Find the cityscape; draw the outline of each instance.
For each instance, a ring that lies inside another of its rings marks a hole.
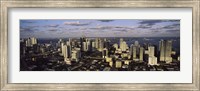
[[[82,20],[20,20],[20,71],[180,71],[180,20],[86,20]]]

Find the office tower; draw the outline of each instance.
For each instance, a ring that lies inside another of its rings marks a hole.
[[[96,50],[95,43],[94,41],[90,41],[92,42],[92,51],[95,51]]]
[[[166,43],[165,57],[166,64],[167,63],[171,63],[172,61],[171,52],[172,54],[172,41],[168,40]]]
[[[64,55],[63,53],[64,57],[65,58],[70,58],[71,56],[72,51],[71,50],[71,46],[69,45],[64,45],[63,50],[64,48]]]
[[[153,46],[149,46],[148,49],[149,58],[148,59],[148,64],[151,65],[157,65],[157,57],[155,57],[155,47]]]
[[[87,51],[91,51],[91,45],[92,47],[91,42],[89,39],[86,41],[86,49]]]
[[[163,40],[159,41],[159,45],[160,57],[160,61],[165,61],[165,42],[166,41]]]
[[[122,64],[122,62],[118,60],[117,62],[116,60],[116,66],[115,64],[116,68],[121,68]]]
[[[59,39],[57,47],[60,48],[61,47],[61,43],[64,41],[61,39]]]
[[[108,56],[108,52],[107,48],[104,48],[102,52],[102,56],[103,58],[107,58]]]
[[[87,42],[83,42],[82,47],[83,45],[82,49],[83,47],[82,51],[87,51]]]
[[[133,46],[135,45],[131,44],[129,50],[129,56],[130,54],[132,59],[133,51]]]
[[[117,50],[118,50],[118,44],[116,43],[112,45],[114,46],[113,47]]]
[[[151,57],[155,56],[155,47],[154,46],[150,46],[149,45],[148,50],[149,57]]]
[[[95,41],[95,46],[97,50],[99,47],[99,38],[96,38]]]
[[[80,49],[74,49],[76,50],[72,50],[72,58],[71,56],[72,60],[79,61],[79,59],[81,56],[81,54]]]
[[[172,48],[172,41],[170,40],[161,40],[159,43],[160,57],[160,61],[164,61],[164,62],[168,63],[172,62],[172,56],[171,58]]]
[[[131,57],[133,60],[137,58],[137,54],[136,53],[137,47],[135,45],[131,44],[130,48],[130,52],[128,53],[132,56]]]
[[[81,37],[80,39],[81,51],[85,50],[84,49],[84,47],[83,43],[86,42],[86,38],[85,37]]]
[[[31,45],[33,45],[37,44],[37,39],[34,37],[32,37],[31,40]]]
[[[28,38],[26,41],[26,47],[28,47],[32,46],[31,39],[32,38]]]
[[[137,57],[137,48],[138,47],[134,46],[132,48],[132,52],[133,56],[132,54],[133,59],[136,59]]]
[[[65,45],[62,41],[61,44],[61,53],[64,57],[65,50],[64,47],[65,49],[64,45]]]
[[[70,58],[71,56],[72,50],[71,45],[67,45],[67,48],[68,56],[66,57]]]
[[[144,49],[143,47],[140,47],[140,51],[139,58],[140,61],[143,61]]]
[[[26,41],[26,45],[27,47],[31,47],[36,44],[37,44],[37,39],[34,37],[30,38],[29,37]]]
[[[119,42],[121,43],[119,43],[121,47],[123,41],[123,37],[122,39],[121,37]]]
[[[149,65],[157,65],[157,57],[149,57],[148,62]]]
[[[62,54],[64,57],[65,60],[67,57],[67,52],[68,54],[67,50],[67,46],[66,45],[62,45]]]
[[[104,43],[100,38],[99,42],[99,46],[98,50],[101,51],[103,50],[103,47]]]
[[[120,48],[122,51],[126,51],[127,47],[128,47],[125,41],[121,41],[120,39]]]

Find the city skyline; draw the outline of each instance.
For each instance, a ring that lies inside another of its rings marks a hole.
[[[31,37],[42,38],[59,38],[80,37],[84,36],[89,37],[180,37],[180,20],[136,20],[114,19],[116,20],[110,19],[105,19],[101,20],[95,19],[79,19],[69,20],[65,19],[59,20],[53,20],[49,19],[41,20],[32,20],[28,19],[26,20],[20,20],[20,38],[27,38]]]

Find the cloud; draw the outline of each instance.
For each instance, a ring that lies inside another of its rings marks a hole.
[[[57,29],[48,29],[47,31],[55,32],[56,31],[60,31]]]
[[[20,23],[37,23],[35,21],[29,20],[20,20]]]
[[[166,32],[172,32],[170,33],[179,32],[181,31],[179,29],[175,29],[173,30],[166,30]]]
[[[173,25],[168,25],[161,28],[167,29],[180,28],[180,24],[171,24]]]
[[[104,22],[111,22],[115,20],[99,20],[97,21]]]
[[[127,32],[129,30],[133,30],[135,29],[131,27],[121,26],[96,26],[98,27],[93,27],[88,29],[95,30],[103,30],[110,31],[114,31]]]
[[[33,32],[39,30],[37,28],[40,26],[28,26],[24,27],[20,26],[20,32]]]
[[[164,22],[166,21],[160,20],[144,20],[142,21],[141,21],[137,24],[139,24],[138,28],[143,28],[144,29],[149,28],[153,28],[151,27],[155,25],[155,24]]]
[[[58,24],[52,24],[50,25],[45,25],[45,27],[54,27],[55,28],[59,26]]]
[[[77,21],[75,22],[66,22],[62,23],[65,25],[76,26],[85,26],[90,24],[90,22],[80,23],[82,22]]]

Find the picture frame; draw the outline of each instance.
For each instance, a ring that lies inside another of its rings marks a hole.
[[[200,32],[199,28],[200,24],[200,1],[198,0],[174,0],[176,1],[160,0],[156,1],[152,0],[146,1],[148,0],[138,0],[140,1],[132,0],[112,0],[108,1],[102,0],[88,0],[84,1],[80,0],[59,0],[57,1],[49,0],[1,0],[1,15],[0,22],[1,20],[0,29],[0,79],[1,81],[0,88],[2,91],[19,90],[54,90],[52,91],[59,90],[69,90],[67,91],[76,90],[92,90],[90,91],[97,90],[151,90],[186,90],[199,91],[200,89],[200,83],[199,85],[200,77],[200,61],[199,63],[200,57],[200,47],[199,43],[200,35],[199,37]],[[63,84],[47,83],[43,84],[43,83],[38,84],[32,83],[31,84],[27,83],[8,83],[8,75],[9,77],[8,68],[8,62],[9,58],[8,53],[9,55],[8,46],[8,27],[8,15],[8,10],[11,8],[73,8],[71,7],[78,8],[131,8],[185,8],[192,8],[192,19],[193,17],[192,24],[193,22],[192,27],[193,28],[192,33],[193,34],[192,39],[192,67],[192,83],[156,83],[152,84],[148,83],[119,83],[115,84],[107,83],[77,83],[79,84],[72,83],[74,84],[69,83]]]

